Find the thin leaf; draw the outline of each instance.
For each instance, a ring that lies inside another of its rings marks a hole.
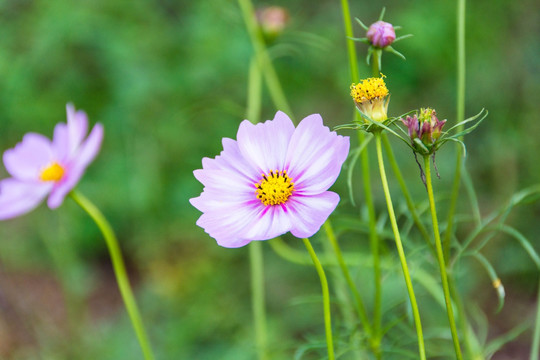
[[[354,19],[359,23],[362,28],[364,28],[365,31],[366,29],[366,31],[370,29],[359,19],[357,18]]]
[[[480,112],[472,117],[468,118],[457,124],[456,124],[446,131],[446,133],[448,133],[452,130],[465,124],[476,120],[485,110],[486,109],[482,109]],[[487,116],[488,112],[486,111],[481,120],[482,120]]]
[[[493,286],[496,290],[499,302],[499,305],[495,313],[501,312],[500,311],[504,305],[505,293],[504,287],[501,282],[501,281],[491,263],[480,253],[476,252],[471,255],[472,256],[479,261],[479,263],[483,266],[491,280]]]

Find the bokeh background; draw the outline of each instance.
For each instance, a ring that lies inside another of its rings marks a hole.
[[[98,205],[114,226],[126,258],[142,314],[158,359],[251,359],[255,357],[250,304],[248,248],[222,249],[194,223],[200,214],[187,202],[203,190],[191,173],[201,166],[201,157],[218,155],[222,137],[235,138],[238,125],[245,117],[248,66],[253,53],[237,2],[229,0],[113,0],[74,1],[62,0],[2,0],[0,4],[0,149],[12,148],[29,130],[51,136],[55,123],[65,120],[65,103],[71,102],[88,113],[91,123],[101,122],[107,131],[101,152],[77,187]],[[0,223],[0,359],[142,359],[140,351],[118,293],[104,241],[95,224],[69,199],[55,212],[43,205],[28,215]],[[467,117],[487,108],[490,116],[467,139],[467,162],[483,215],[503,206],[517,190],[540,183],[538,95],[540,91],[540,2],[532,1],[479,0],[467,4]],[[348,94],[350,83],[340,1],[278,0],[254,3],[255,7],[280,4],[290,13],[289,25],[270,49],[277,71],[296,119],[319,112],[329,127],[350,122],[354,110]],[[387,8],[385,20],[404,27],[397,34],[415,34],[395,46],[408,60],[385,54],[382,71],[392,94],[390,112],[393,116],[424,105],[436,108],[440,117],[455,123],[456,26],[454,1],[396,1],[383,2],[351,1],[351,13],[368,24],[376,20],[383,5]],[[313,268],[287,263],[265,244],[268,315],[273,358],[322,358],[302,346],[324,341],[318,280]],[[491,338],[534,316],[538,275],[532,262],[518,245],[507,237],[497,236],[483,252],[499,273],[507,292],[505,308],[496,314],[497,297],[483,268],[471,265],[463,289],[468,307],[479,306],[491,324],[486,337]],[[538,249],[540,206],[537,201],[516,209],[509,219]],[[402,143],[393,142],[398,159],[416,201],[424,201],[424,192],[413,157]],[[453,177],[455,147],[451,144],[438,152],[440,211],[445,214],[445,198]],[[500,359],[524,358],[532,335],[527,329],[516,340],[502,348]],[[345,199],[337,213],[358,212],[349,202],[343,177],[334,187]],[[272,119],[276,110],[265,91],[261,118]],[[381,190],[373,187],[379,213],[385,213]],[[467,194],[462,190],[459,212],[470,213]],[[348,241],[353,250],[355,241],[367,244],[364,234]],[[358,269],[354,274],[362,291],[364,274]],[[288,244],[303,250],[298,240],[286,237]],[[363,60],[367,46],[358,43],[359,58]],[[369,67],[360,63],[361,76],[369,76]],[[403,208],[403,200],[396,189],[395,202]],[[355,35],[364,36],[362,28],[355,23]],[[356,192],[357,203],[362,204],[361,190]]]

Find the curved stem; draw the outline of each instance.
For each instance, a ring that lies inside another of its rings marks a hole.
[[[426,184],[430,206],[432,220],[438,261],[446,306],[448,318],[450,326],[456,357],[458,360],[462,360],[462,357],[456,325],[454,317],[449,286],[441,240],[439,230],[436,208],[433,192],[431,176],[430,156],[424,156],[424,168],[426,180]]]
[[[465,115],[465,39],[465,14],[466,0],[458,0],[457,3],[457,90],[456,119],[457,123],[461,123],[464,119]],[[451,198],[447,218],[447,227],[444,238],[443,243],[445,259],[448,260],[450,253],[450,244],[452,236],[454,216],[460,187],[463,151],[461,146],[457,146],[457,150],[455,174],[453,182]],[[463,124],[456,129],[457,133],[463,131]]]
[[[76,190],[73,190],[70,194],[71,198],[92,218],[104,236],[111,259],[118,286],[133,327],[136,333],[140,345],[146,360],[153,360],[154,356],[134,297],[128,278],[124,262],[118,242],[112,228],[104,216],[92,202]]]
[[[403,248],[398,228],[393,206],[384,167],[384,162],[382,153],[381,138],[380,132],[375,133],[377,155],[381,179],[387,205],[390,220],[395,239],[396,244],[408,293],[411,304],[417,334],[420,359],[426,360],[424,341],[419,311],[410,276]]]
[[[308,238],[304,238],[303,241],[312,259],[314,265],[319,276],[321,284],[323,299],[324,317],[326,338],[328,354],[328,359],[333,360],[335,359],[333,343],[331,319],[330,300],[328,284],[326,276],[323,268]]]

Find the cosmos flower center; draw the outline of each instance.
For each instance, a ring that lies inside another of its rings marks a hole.
[[[39,176],[40,180],[45,181],[56,181],[54,182],[61,180],[64,175],[65,171],[65,170],[61,165],[56,162],[53,162],[42,170]]]
[[[389,93],[385,83],[382,77],[378,78],[370,78],[362,80],[359,84],[352,84],[350,88],[352,97],[356,103],[362,103],[366,101],[371,101],[377,99],[382,99],[386,97]]]
[[[285,203],[292,194],[294,190],[294,183],[285,170],[281,171],[270,170],[269,174],[262,174],[261,180],[255,184],[257,197],[265,206],[272,205],[277,205]]]

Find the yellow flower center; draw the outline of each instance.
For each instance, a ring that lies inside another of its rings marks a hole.
[[[371,101],[375,99],[382,99],[386,97],[389,93],[385,83],[383,77],[377,78],[370,78],[362,80],[359,84],[352,84],[350,88],[352,97],[356,103],[362,103],[366,101]]]
[[[61,180],[65,172],[64,168],[59,164],[56,162],[54,162],[41,171],[39,178],[43,181],[56,181],[54,182]]]
[[[267,174],[262,174],[261,180],[255,184],[257,197],[265,206],[272,205],[277,205],[285,203],[294,191],[294,184],[291,178],[287,175],[286,171],[276,171],[272,170]]]

